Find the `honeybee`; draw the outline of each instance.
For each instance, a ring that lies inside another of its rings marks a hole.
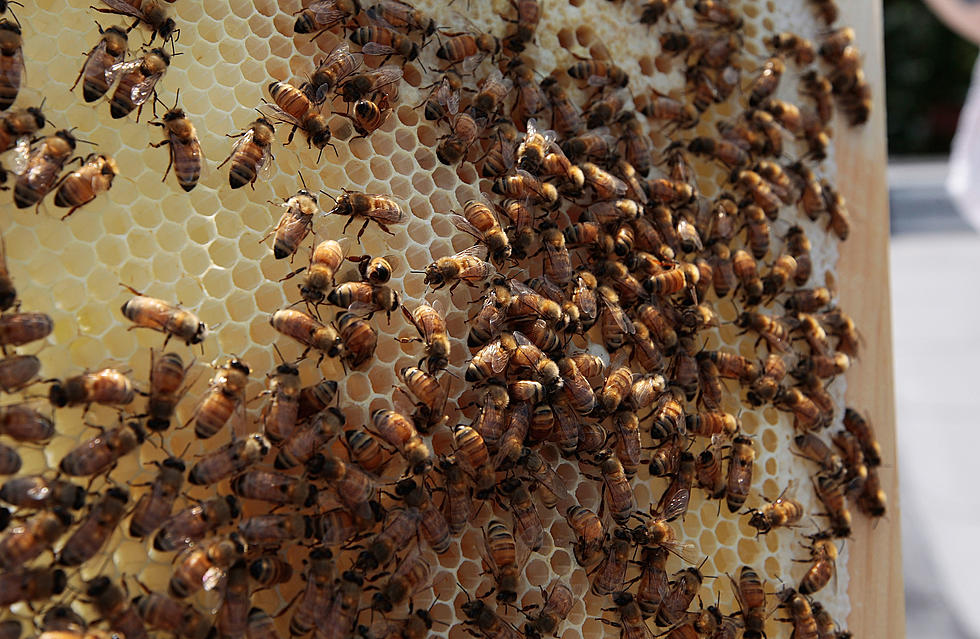
[[[242,498],[259,500],[277,504],[288,504],[300,506],[309,506],[314,503],[316,496],[316,488],[304,480],[300,480],[293,476],[271,471],[249,469],[243,472],[235,477],[231,482],[231,489],[234,494]]]
[[[495,178],[505,175],[513,164],[514,150],[520,138],[518,130],[510,122],[502,121],[495,126],[491,139],[491,145],[484,155],[484,159],[481,169],[481,176],[489,178]]]
[[[22,467],[22,459],[16,450],[4,444],[0,444],[0,475],[12,475],[17,473]]]
[[[538,551],[544,542],[544,529],[527,487],[517,478],[510,478],[501,484],[500,491],[508,497],[508,505],[514,517],[514,529],[517,537],[532,551]]]
[[[838,553],[836,544],[825,536],[817,534],[813,539],[809,548],[813,562],[801,580],[798,590],[800,594],[810,595],[822,589],[831,579],[836,577],[836,561]]]
[[[0,574],[0,605],[9,606],[20,601],[47,600],[63,592],[66,586],[67,580],[64,571],[60,569],[51,570],[49,566],[41,568],[32,568],[14,571],[6,571]]]
[[[138,120],[144,103],[154,94],[156,85],[168,69],[170,62],[170,55],[161,48],[155,48],[137,59],[127,62],[119,62],[109,67],[105,74],[107,85],[111,87],[118,77],[119,82],[110,100],[110,113],[114,120],[125,117],[138,107],[137,121]]]
[[[178,598],[186,598],[202,589],[210,591],[216,588],[224,577],[225,572],[240,556],[243,550],[240,545],[227,538],[214,537],[188,547],[177,556],[174,568],[168,583],[168,594]]]
[[[546,277],[558,284],[563,285],[572,280],[573,270],[570,257],[566,247],[563,233],[557,226],[551,223],[543,223],[541,227],[541,241],[542,249],[546,253],[543,267]]]
[[[751,488],[753,464],[756,455],[753,445],[752,440],[739,434],[732,442],[732,451],[729,457],[728,471],[726,485],[726,502],[729,512],[735,513],[743,506]]]
[[[72,524],[71,514],[57,506],[50,512],[39,512],[23,523],[9,530],[4,537],[0,538],[0,568],[9,572],[15,571],[47,550],[51,549],[57,540],[61,538]]]
[[[426,346],[426,367],[430,375],[447,367],[450,348],[445,318],[442,313],[428,303],[422,302],[411,312],[402,306],[404,316],[415,327]]]
[[[787,372],[786,362],[780,354],[771,352],[764,362],[762,374],[752,381],[747,396],[749,403],[755,406],[760,406],[765,403],[774,400],[781,392],[781,383]]]
[[[366,137],[383,126],[392,110],[391,104],[387,95],[383,94],[378,98],[357,100],[354,105],[354,116],[343,113],[336,114],[350,119],[355,130],[359,135],[353,139]]]
[[[661,496],[656,508],[657,512],[674,514],[675,517],[684,517],[689,506],[690,496],[696,470],[696,461],[692,453],[685,451],[680,454],[677,464],[677,469],[671,482]]]
[[[694,435],[707,438],[711,438],[716,435],[730,437],[735,435],[742,424],[737,417],[725,412],[703,412],[686,415],[685,421],[687,431]]]
[[[732,262],[732,267],[735,274],[743,291],[746,304],[752,306],[759,304],[762,300],[764,285],[758,271],[758,266],[753,256],[743,249],[737,249],[733,255]]]
[[[436,54],[437,58],[446,62],[447,68],[463,62],[465,71],[476,67],[487,55],[495,56],[500,52],[501,44],[499,39],[487,33],[476,33],[454,32],[443,34],[448,37],[442,43]]]
[[[650,119],[669,122],[671,126],[683,129],[692,128],[697,124],[699,117],[697,109],[692,105],[672,98],[655,91],[651,94],[643,94],[637,97],[635,104],[637,110]]]
[[[373,221],[385,232],[393,236],[387,225],[401,223],[407,221],[407,216],[398,204],[388,196],[379,194],[370,194],[345,190],[333,209],[327,214],[344,215],[349,218],[343,229],[344,233],[355,217],[364,217],[364,223],[357,234],[358,242],[370,222]]]
[[[761,639],[765,637],[766,603],[766,595],[763,582],[756,571],[747,565],[743,565],[740,569],[737,581],[729,576],[736,599],[740,607],[745,626],[744,635],[747,639]]]
[[[621,462],[610,450],[597,452],[596,459],[599,463],[600,472],[605,490],[605,502],[606,508],[616,522],[622,525],[631,518],[636,510],[637,505],[636,498]]]
[[[254,190],[254,183],[259,177],[266,178],[271,174],[273,156],[271,150],[271,146],[274,140],[275,126],[263,116],[250,124],[249,128],[243,132],[230,137],[239,138],[233,146],[230,155],[217,167],[219,168],[230,161],[229,184],[234,189],[240,188],[249,183]]]
[[[783,352],[790,351],[790,328],[781,320],[759,312],[742,312],[734,323],[745,331],[755,331],[759,336],[756,345],[761,341],[765,341],[768,349]]]
[[[239,501],[233,496],[229,495],[224,497],[216,497],[187,508],[172,515],[166,520],[154,536],[153,545],[156,550],[167,552],[187,546],[206,537],[206,535],[239,516],[240,512]]]
[[[555,206],[558,201],[558,192],[554,185],[543,182],[526,171],[518,170],[512,174],[495,180],[492,187],[493,192],[508,198],[523,200],[548,208]]]
[[[22,76],[24,72],[24,58],[22,48],[22,41],[21,30],[19,26],[5,19],[0,22],[0,73],[0,111],[4,111],[10,108],[16,99],[21,85]]]
[[[332,407],[325,410],[308,423],[295,430],[281,442],[274,464],[275,468],[282,470],[309,463],[321,448],[337,435],[344,423],[344,415],[337,409]]]
[[[579,61],[569,67],[567,72],[570,77],[580,80],[585,80],[589,85],[598,87],[609,86],[620,88],[625,87],[629,80],[629,76],[623,69],[609,61],[579,58]]]
[[[159,472],[150,485],[150,490],[143,493],[134,508],[130,519],[129,532],[133,537],[142,538],[153,532],[170,516],[173,503],[183,487],[185,465],[179,458],[169,457],[162,462],[158,463]]]
[[[289,337],[310,348],[318,350],[330,357],[339,357],[343,352],[343,343],[337,331],[331,326],[324,325],[312,317],[300,311],[289,309],[283,309],[275,312],[270,319],[270,323],[278,332]]]
[[[59,563],[70,566],[79,566],[96,555],[112,535],[125,513],[130,494],[126,489],[114,486],[108,489],[101,500],[93,506],[89,514],[80,523],[62,547],[58,559]]]
[[[134,323],[135,327],[149,328],[167,334],[164,346],[172,336],[182,340],[188,345],[199,344],[208,337],[210,330],[196,315],[176,305],[154,298],[146,296],[132,288],[126,287],[137,296],[122,304],[121,311],[124,316]]]
[[[752,508],[749,525],[757,529],[758,534],[766,534],[774,528],[793,526],[801,520],[805,512],[803,506],[797,501],[785,496],[791,486],[787,487],[774,501],[770,501],[760,510]]]
[[[813,480],[816,495],[826,509],[825,515],[829,518],[831,534],[836,537],[849,537],[851,532],[851,515],[846,505],[843,483],[839,477],[833,477],[825,473],[818,473]]]
[[[617,177],[594,164],[590,162],[584,162],[578,166],[582,170],[584,177],[584,181],[593,189],[596,199],[601,200],[611,200],[624,197],[628,190],[627,184]]]
[[[703,577],[699,569],[694,567],[690,567],[674,574],[669,590],[663,597],[655,618],[657,625],[662,627],[674,625],[682,620],[698,592],[703,581]]]
[[[503,522],[497,519],[492,519],[483,532],[482,554],[495,579],[497,593],[496,597],[498,601],[509,603],[516,601],[519,574],[521,569],[518,565],[516,542],[513,535]]]
[[[352,461],[363,469],[370,473],[380,474],[391,459],[391,455],[382,447],[378,440],[365,430],[361,429],[355,430],[345,430],[345,441]]]
[[[236,439],[221,447],[209,452],[191,467],[188,477],[190,483],[196,485],[211,485],[216,484],[222,480],[237,474],[256,463],[269,452],[269,442],[262,434],[254,434],[244,439]]]
[[[467,477],[460,464],[453,456],[440,458],[440,469],[444,477],[446,494],[442,510],[451,535],[459,535],[465,530],[472,514],[472,492]]]
[[[17,208],[26,208],[32,205],[39,207],[45,195],[55,186],[62,169],[69,160],[76,147],[76,139],[69,130],[61,130],[44,138],[37,147],[31,150],[25,145],[18,150],[19,156],[15,160],[14,171],[18,176],[14,189],[14,201]]]
[[[112,26],[103,30],[102,26],[97,24],[101,37],[100,41],[89,51],[85,62],[70,90],[73,90],[84,76],[83,89],[83,97],[86,102],[93,102],[105,95],[111,83],[107,81],[106,72],[115,65],[123,62],[128,47],[128,31],[122,27]]]
[[[415,473],[420,474],[427,472],[432,466],[432,452],[419,435],[415,427],[410,419],[392,410],[379,409],[372,414],[372,422],[377,433],[381,438],[399,450]]]
[[[500,264],[511,256],[511,249],[508,237],[501,227],[493,210],[484,202],[480,200],[469,200],[464,206],[463,215],[453,215],[451,219],[456,228],[471,235],[485,244],[493,261]]]
[[[195,433],[198,438],[207,439],[217,433],[243,404],[250,368],[238,358],[233,358],[218,369],[218,373],[211,379],[208,391],[195,411],[194,417],[195,425]]]
[[[418,56],[420,51],[419,45],[411,41],[408,37],[379,24],[373,24],[355,29],[349,36],[350,41],[362,47],[362,52],[367,55],[376,55],[385,56],[385,60],[396,54],[402,57],[407,61],[415,60]]]
[[[693,153],[711,158],[720,162],[730,169],[740,168],[749,164],[749,157],[746,151],[731,141],[705,137],[695,137],[688,145],[688,150]]]
[[[723,457],[722,453],[721,438],[712,436],[710,445],[703,450],[697,457],[696,478],[699,486],[707,492],[709,499],[720,499],[724,496],[726,489],[726,477],[722,471],[722,463]]]
[[[299,191],[283,203],[284,211],[276,227],[260,241],[264,241],[270,235],[275,234],[273,252],[275,259],[281,259],[294,255],[311,229],[314,216],[320,212],[316,197],[304,188]]]
[[[49,390],[49,399],[54,406],[59,407],[86,405],[93,403],[108,405],[125,405],[131,403],[135,397],[135,391],[131,381],[122,373],[113,369],[105,369],[92,373],[86,373],[60,381],[56,379]]]
[[[539,613],[528,617],[528,621],[524,627],[525,635],[530,639],[540,639],[545,635],[558,636],[558,628],[569,613],[574,603],[574,595],[570,587],[556,578],[549,588],[543,605]]]
[[[845,200],[836,190],[831,184],[824,180],[821,183],[825,204],[825,208],[830,218],[828,224],[828,229],[832,231],[840,241],[844,241],[848,238],[850,230],[850,215],[847,209]]]
[[[363,56],[359,53],[350,53],[349,42],[345,39],[342,43],[335,47],[327,57],[319,63],[311,76],[308,89],[315,99],[317,105],[327,100],[329,91],[340,84],[360,67]],[[358,0],[338,0],[342,3],[350,1],[356,4]],[[333,4],[334,0],[324,0]]]
[[[492,275],[494,268],[489,262],[485,261],[487,254],[487,248],[482,245],[476,245],[448,257],[439,258],[426,267],[424,283],[438,289],[451,282],[450,291],[454,290],[461,282],[465,282],[469,287],[485,281]]]
[[[166,7],[157,0],[104,0],[102,1],[111,8],[107,9],[94,8],[98,12],[132,17],[146,24],[151,30],[151,37],[150,44],[158,35],[163,41],[175,36],[180,33],[173,19],[168,17]]]
[[[126,637],[145,639],[149,637],[143,621],[137,612],[135,607],[129,602],[126,592],[107,577],[101,576],[85,583],[86,587],[85,594],[90,598],[91,603],[102,619],[106,621],[112,630],[122,634]]]
[[[545,157],[554,143],[556,136],[555,131],[538,131],[536,119],[532,118],[527,121],[525,135],[517,149],[516,158],[517,167],[533,175],[538,173],[540,167]]]
[[[76,612],[68,605],[54,605],[46,610],[40,624],[39,629],[45,632],[49,632],[54,633],[59,631],[81,633],[87,629],[88,623]],[[17,639],[21,636],[19,633],[11,639]]]
[[[466,111],[476,120],[491,120],[502,107],[503,101],[513,88],[512,80],[503,77],[499,69],[494,66],[479,84],[479,89]],[[535,4],[534,0],[530,1]]]
[[[413,417],[416,424],[425,432],[446,420],[445,405],[447,397],[447,393],[436,377],[416,367],[404,367],[398,371],[398,377],[406,386],[409,392],[417,398],[416,411]]]
[[[416,548],[405,560],[403,560],[372,599],[371,609],[389,613],[393,608],[412,596],[420,590],[428,586],[430,579],[430,565]]]
[[[268,91],[274,103],[271,107],[275,114],[280,117],[282,122],[292,125],[292,129],[287,139],[287,145],[291,142],[297,129],[302,130],[306,136],[309,147],[315,146],[319,149],[321,154],[324,147],[329,145],[336,150],[330,141],[331,137],[331,132],[325,116],[319,112],[309,94],[302,89],[283,82],[273,82],[268,85]]]
[[[162,594],[150,591],[145,595],[141,595],[133,599],[133,604],[137,612],[147,626],[189,639],[205,639],[212,630],[211,621],[190,605],[180,603]]]
[[[22,109],[8,113],[0,120],[0,153],[16,148],[18,149],[18,158],[16,162],[21,162],[25,160],[32,139],[35,133],[45,125],[46,119],[39,107],[31,107],[27,109]],[[9,297],[9,303],[5,303],[1,310],[5,310],[12,305],[14,297]],[[0,264],[0,270],[6,274],[6,264]],[[5,290],[3,295],[9,295]]]
[[[361,9],[359,0],[314,0],[308,7],[293,14],[298,16],[294,24],[294,32],[304,34],[316,32],[312,39],[314,40],[327,31],[360,13]]]
[[[811,606],[807,598],[791,588],[786,588],[778,594],[782,606],[789,610],[790,620],[793,626],[793,636],[797,639],[819,639],[818,627]]]
[[[390,512],[380,532],[376,533],[368,542],[367,549],[361,552],[356,561],[355,566],[361,570],[373,570],[388,563],[398,550],[405,548],[410,540],[417,535],[422,516],[418,508],[412,507],[407,507]]]
[[[588,159],[602,161],[613,155],[616,144],[616,139],[608,134],[608,129],[601,128],[596,130],[591,130],[564,140],[560,147],[569,157],[580,160]]]
[[[879,475],[876,467],[872,466],[868,468],[868,474],[861,491],[857,497],[857,506],[861,512],[871,517],[883,517],[886,512],[887,499],[886,494],[882,488]]]
[[[628,533],[622,528],[616,528],[612,536],[605,545],[604,552],[605,556],[596,568],[591,587],[591,593],[598,595],[606,595],[621,591],[624,585],[626,571],[628,567],[630,557],[631,543]]]
[[[811,289],[800,289],[790,293],[784,304],[787,311],[794,313],[812,313],[820,310],[830,304],[831,300],[831,292],[825,287],[818,287]]]
[[[21,475],[6,481],[0,488],[0,499],[13,506],[35,509],[40,508],[60,508],[78,510],[84,505],[86,493],[85,489],[70,482],[59,479],[47,479],[39,475]]]
[[[158,143],[150,143],[154,149],[167,144],[169,152],[169,163],[162,180],[164,182],[172,167],[178,182],[182,189],[189,192],[196,186],[201,175],[204,162],[204,158],[200,143],[195,129],[183,110],[175,106],[164,114],[161,122],[151,121],[151,125],[163,127],[167,134],[167,138]]]
[[[304,387],[300,392],[297,419],[303,421],[316,414],[325,411],[336,395],[338,387],[336,381],[323,379],[315,385]],[[337,410],[340,427],[344,422],[344,415]]]
[[[520,632],[496,613],[481,600],[473,601],[469,600],[462,605],[462,609],[467,618],[466,623],[479,629],[479,635],[487,639],[520,639]]]
[[[296,514],[283,515],[275,514],[267,514],[244,518],[238,522],[237,534],[241,541],[249,547],[256,546],[260,547],[277,548],[290,541],[308,539],[321,530],[315,527],[313,519],[308,516]],[[322,517],[327,518],[331,513],[327,513]]]
[[[250,607],[249,578],[247,566],[244,560],[237,560],[227,571],[224,583],[222,584],[221,601],[215,616],[215,628],[220,636],[231,637],[240,637],[245,635],[248,625],[248,615]]]
[[[335,275],[344,260],[344,253],[340,244],[334,240],[326,240],[316,245],[312,253],[310,263],[303,281],[299,286],[303,299],[312,304],[320,304],[326,297],[326,291],[334,282]]]
[[[569,507],[565,513],[566,521],[576,536],[576,540],[573,549],[576,558],[581,566],[590,566],[599,560],[602,554],[602,550],[606,535],[602,522],[594,512],[576,504]]]
[[[52,318],[46,314],[37,312],[17,312],[0,315],[0,347],[19,346],[43,339],[50,335],[54,327]]]
[[[441,138],[436,150],[437,157],[443,164],[452,165],[465,158],[470,148],[477,140],[486,123],[483,119],[477,119],[468,113],[457,113],[451,103],[450,108],[451,116],[449,122],[450,132]]]
[[[377,333],[369,323],[352,312],[338,314],[336,321],[339,335],[342,345],[342,353],[341,358],[351,369],[355,369],[372,357],[376,348],[378,337]]]
[[[310,551],[305,577],[306,584],[299,598],[298,603],[291,618],[289,626],[291,636],[301,636],[310,632],[315,626],[319,608],[325,605],[329,600],[334,579],[335,567],[332,554],[329,549],[317,546]]]

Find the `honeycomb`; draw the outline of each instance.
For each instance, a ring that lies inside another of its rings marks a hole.
[[[298,302],[297,279],[282,280],[307,262],[310,248],[323,239],[344,237],[347,255],[389,255],[396,267],[391,283],[407,308],[438,299],[445,305],[451,344],[447,424],[471,419],[462,378],[470,354],[465,343],[469,315],[479,306],[480,294],[463,286],[453,292],[428,290],[420,272],[435,260],[469,247],[473,239],[455,229],[448,214],[489,188],[471,161],[447,167],[433,151],[446,127],[425,121],[419,108],[435,75],[435,42],[421,56],[429,70],[407,64],[396,107],[380,129],[358,140],[348,119],[331,117],[336,152],[307,150],[301,132],[285,147],[286,126],[277,129],[272,175],[251,188],[228,189],[226,170],[215,168],[231,151],[230,135],[246,130],[274,79],[299,83],[341,40],[333,31],[314,40],[292,33],[300,1],[178,2],[167,6],[181,30],[171,66],[157,87],[162,104],[178,102],[197,129],[208,165],[196,189],[185,194],[171,176],[161,181],[168,160],[166,148],[149,148],[164,137],[161,129],[148,125],[150,102],[139,119],[111,120],[103,100],[90,105],[68,90],[98,34],[93,18],[106,27],[121,20],[93,12],[86,3],[41,1],[15,11],[24,28],[25,83],[16,106],[40,104],[53,126],[76,127],[75,135],[115,158],[121,170],[110,190],[63,222],[49,197],[38,213],[7,206],[3,227],[7,259],[23,309],[44,311],[54,319],[54,331],[38,352],[44,378],[60,378],[109,366],[129,372],[141,390],[146,390],[151,349],[161,349],[161,334],[131,327],[117,310],[131,295],[120,282],[160,299],[177,301],[215,329],[201,347],[168,346],[197,361],[190,375],[194,382],[178,408],[175,425],[189,422],[213,372],[207,365],[235,355],[252,367],[246,416],[235,423],[237,436],[259,429],[266,375],[279,363],[273,344],[287,362],[299,359],[304,347],[279,336],[268,322],[272,312]],[[655,90],[683,98],[684,65],[661,54],[656,38],[665,22],[651,29],[637,22],[638,2],[545,1],[529,56],[542,76],[575,63],[578,56],[606,54],[627,72],[633,97]],[[708,576],[698,593],[705,606],[716,601],[725,612],[735,611],[730,579],[744,563],[753,566],[767,582],[767,592],[798,583],[807,568],[799,542],[819,526],[806,518],[799,526],[757,537],[746,516],[732,516],[694,489],[686,516],[674,526]],[[395,404],[396,371],[419,360],[421,345],[394,337],[414,338],[416,330],[398,313],[371,320],[381,337],[370,366],[346,372],[338,359],[307,357],[298,363],[304,387],[323,378],[337,380],[348,426],[369,424],[372,411]],[[410,216],[391,236],[369,226],[359,247],[339,216],[316,216],[311,234],[291,261],[275,260],[267,236],[283,212],[280,204],[301,188],[300,180],[337,198],[343,190],[390,194]],[[619,631],[600,620],[610,602],[589,592],[590,577],[569,550],[574,533],[558,512],[538,506],[546,535],[541,551],[528,554],[515,607],[542,604],[542,590],[557,578],[570,586],[576,599],[560,634],[566,639],[590,639]],[[494,585],[481,560],[482,531],[493,517],[511,521],[506,509],[489,503],[445,554],[423,551],[432,568],[431,585],[412,597],[415,609],[430,609],[436,636],[465,637],[463,603]],[[810,487],[812,468],[794,456],[792,416],[771,407],[754,411],[741,405],[735,386],[727,386],[723,410],[740,416],[743,430],[755,440],[755,477],[746,507],[760,508],[788,485],[809,514],[823,510]],[[90,620],[99,617],[85,597],[83,581],[102,575],[126,580],[132,597],[141,586],[164,592],[174,557],[126,534],[122,525],[97,558],[70,572],[67,600]],[[97,494],[112,485],[128,486],[134,500],[157,473],[157,463],[174,454],[190,461],[228,441],[231,431],[200,441],[190,428],[173,428],[161,438],[151,435],[137,453],[123,457],[108,477],[97,477],[88,490]],[[822,30],[807,2],[731,2],[744,21],[743,86],[767,55],[762,37],[790,30],[818,42]],[[97,406],[56,410],[57,433],[44,447],[18,446],[24,471],[53,475],[65,453],[96,433],[92,425],[114,426],[121,418],[117,411]],[[443,26],[476,27],[502,36],[511,7],[506,1],[444,4],[420,1],[414,4]],[[823,225],[785,206],[780,216],[802,226],[813,243],[813,284],[834,285],[838,251]],[[722,324],[699,333],[706,349],[725,348],[755,358],[755,335],[738,333],[733,304],[715,303]],[[583,506],[599,511],[602,486],[582,476],[593,470],[546,447],[541,450]],[[819,593],[819,601],[843,626],[853,606],[848,594],[850,544],[841,545],[836,582]],[[253,592],[252,603],[272,614],[284,607],[303,584],[297,578],[281,587]],[[644,463],[632,485],[641,511],[656,503],[668,480],[650,477]],[[713,199],[721,190],[727,173],[712,163],[694,162],[701,195]],[[713,106],[688,135],[714,135],[714,122],[738,114],[738,91],[733,99]],[[225,484],[185,488],[177,508],[230,491]],[[429,440],[435,454],[450,454],[453,441],[447,429],[436,429]],[[841,419],[846,382],[841,374],[827,385]],[[216,611],[219,593],[205,592],[190,600],[201,611]],[[559,74],[572,99],[584,103],[589,92]],[[665,149],[672,134],[648,125],[652,145]],[[768,637],[790,636],[792,625],[769,619]],[[31,627],[32,611],[20,602],[7,613]],[[295,543],[284,552],[297,571],[307,551]],[[691,7],[679,1],[672,9],[681,23],[693,24]],[[776,97],[795,100],[795,82],[783,81]],[[40,404],[45,388],[32,385],[22,395]],[[517,610],[497,610],[520,628],[525,618]],[[834,145],[820,173],[834,175]],[[669,574],[688,566],[679,557],[669,558]],[[138,28],[129,35],[133,51],[147,30]],[[383,479],[391,486],[399,475],[394,463]],[[491,65],[488,58],[475,74],[480,78]],[[781,239],[774,237],[771,255],[777,255]],[[283,635],[289,614],[278,619]]]

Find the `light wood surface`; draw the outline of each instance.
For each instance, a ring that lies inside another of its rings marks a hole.
[[[839,117],[835,125],[839,187],[848,202],[853,221],[851,237],[841,247],[839,293],[842,307],[853,316],[864,339],[860,355],[848,374],[847,404],[865,413],[872,421],[884,452],[883,467],[878,470],[888,498],[888,516],[876,525],[855,511],[849,567],[852,608],[847,627],[858,638],[905,637],[905,613],[902,572],[894,396],[891,307],[889,284],[889,218],[886,174],[887,160],[883,73],[882,6],[879,0],[855,2],[837,2],[842,11],[841,23],[854,26],[864,61],[864,70],[875,94],[871,120],[861,128],[849,128]]]

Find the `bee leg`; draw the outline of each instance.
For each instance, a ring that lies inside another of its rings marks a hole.
[[[69,209],[69,211],[59,219],[63,221],[69,217],[77,210],[82,206],[84,205],[76,205]]]
[[[359,245],[361,242],[361,238],[365,231],[370,221],[370,218],[367,218],[364,223],[360,229],[357,234],[357,241]],[[345,228],[346,230],[346,225]]]

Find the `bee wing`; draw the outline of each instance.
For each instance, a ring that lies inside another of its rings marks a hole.
[[[273,169],[273,156],[270,150],[266,149],[264,152],[258,168],[258,175],[260,179],[267,180],[271,177]]]
[[[150,76],[135,85],[131,91],[131,99],[135,105],[141,105],[150,97],[156,84],[164,74],[161,73]]]
[[[471,235],[478,240],[482,241],[484,237],[483,233],[469,222],[466,218],[458,214],[453,214],[450,219],[456,228],[461,231]]]
[[[14,156],[11,167],[12,172],[17,175],[21,175],[26,171],[29,161],[31,151],[30,147],[31,141],[29,136],[23,136],[17,140],[14,152]]]
[[[251,142],[254,136],[254,130],[250,128],[242,135],[237,139],[233,145],[231,153],[233,155],[243,146]]]
[[[589,289],[580,278],[578,283],[575,288],[573,295],[579,294],[581,295],[577,298],[577,302],[583,312],[584,312],[590,317],[595,317],[597,310],[597,301],[595,295],[588,295]]]
[[[534,295],[538,294],[532,289],[518,280],[512,280],[508,282],[513,293],[527,295],[527,294]]]
[[[494,373],[500,373],[506,368],[510,358],[510,354],[502,345],[501,341],[498,339],[486,347],[486,356]]]
[[[461,251],[452,256],[455,258],[466,257],[476,257],[477,259],[485,261],[487,256],[487,247],[481,244],[477,244]]]
[[[386,65],[376,70],[372,88],[376,91],[380,91],[391,100],[397,99],[399,83],[403,76],[403,72],[402,68],[396,65]]]
[[[116,12],[126,15],[132,16],[140,19],[144,19],[144,14],[132,4],[123,0],[103,0],[104,3],[110,7]]]
[[[11,57],[12,61],[5,64],[4,77],[11,86],[16,87],[20,87],[21,83],[21,76],[24,71],[25,67],[24,63],[23,50],[18,48]]]
[[[670,521],[682,515],[687,510],[690,498],[690,491],[687,489],[678,489],[671,497],[664,508],[664,519]],[[672,513],[671,517],[667,517],[667,513]]]
[[[310,4],[308,8],[314,16],[316,21],[320,24],[325,25],[334,24],[344,19],[346,15],[344,12],[336,8],[336,0],[318,0]]]
[[[529,185],[533,184],[536,185],[543,185],[543,183],[534,176],[528,172],[522,169],[519,169],[514,173],[522,176],[526,180]],[[538,195],[544,196],[544,194],[539,187],[535,187],[530,189],[531,190]]]
[[[603,303],[605,304],[607,312],[610,313],[617,326],[627,334],[635,334],[635,329],[631,321],[622,310],[621,308],[613,305],[603,298]]]
[[[389,46],[380,44],[372,41],[365,43],[362,47],[362,53],[370,55],[378,55],[387,56],[396,53],[396,50]]]
[[[141,64],[140,58],[126,62],[120,62],[109,67],[105,72],[105,78],[108,85],[111,86],[117,78],[138,68]]]
[[[480,64],[486,56],[486,54],[481,52],[466,58],[463,62],[462,66],[464,73],[471,74]]]
[[[587,82],[590,86],[594,86],[599,87],[604,86],[610,82],[609,78],[606,76],[593,75],[588,78]]]
[[[302,126],[299,120],[283,110],[275,104],[266,103],[257,108],[257,110],[269,119],[279,119],[291,124],[298,126]]]

